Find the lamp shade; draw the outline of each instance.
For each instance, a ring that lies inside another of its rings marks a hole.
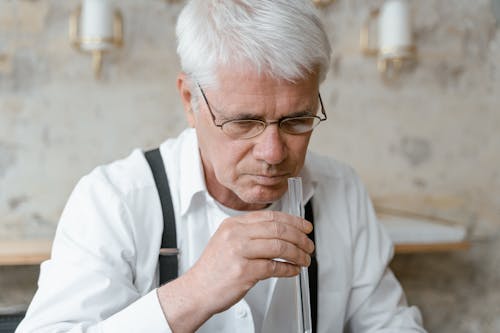
[[[84,50],[88,51],[103,50],[107,50],[113,47],[114,29],[113,30],[114,15],[114,9],[111,2],[107,0],[84,0],[82,7],[80,25],[80,39],[81,43],[80,47]]]

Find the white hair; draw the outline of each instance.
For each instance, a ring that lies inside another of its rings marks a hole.
[[[325,79],[329,66],[331,49],[329,41],[316,9],[310,0],[190,0],[180,14],[176,25],[177,49],[183,71],[192,79],[203,85],[217,85],[216,70],[221,67],[237,69],[248,65],[259,73],[292,82],[306,78],[313,73],[317,73],[321,83]]]

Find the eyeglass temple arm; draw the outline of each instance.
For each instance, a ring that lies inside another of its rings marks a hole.
[[[318,95],[321,107],[321,113],[323,114],[324,118],[319,120],[322,121],[327,120],[327,117],[325,109],[323,103],[320,93],[318,93]]]

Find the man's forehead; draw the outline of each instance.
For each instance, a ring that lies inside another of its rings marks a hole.
[[[267,98],[281,100],[295,99],[299,100],[310,97],[312,95],[317,95],[318,89],[318,84],[317,79],[313,77],[294,82],[291,82],[266,76],[262,76],[238,74],[232,75],[222,75],[218,77],[218,82],[216,86],[207,88],[211,94],[222,96],[229,98],[233,97],[237,99],[254,98]]]
[[[250,65],[241,64],[236,66],[218,66],[214,74],[216,79],[214,88],[222,88],[221,86],[227,85],[234,88],[235,82],[242,83],[252,83],[258,86],[268,86],[295,85],[300,86],[306,84],[319,85],[319,78],[317,72],[306,73],[303,77],[299,77],[294,79],[284,79],[272,74],[272,71],[260,68],[256,68]]]

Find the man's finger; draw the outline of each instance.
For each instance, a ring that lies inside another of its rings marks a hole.
[[[258,211],[254,212],[251,212],[247,214],[241,215],[237,217],[237,220],[242,223],[274,222],[282,223],[293,226],[306,234],[310,233],[313,229],[313,225],[308,221],[302,218],[285,213],[277,211]]]
[[[263,259],[254,261],[254,271],[259,275],[261,280],[273,277],[292,277],[298,275],[300,272],[300,266],[291,263],[273,260]]]
[[[245,256],[248,259],[267,259],[280,258],[297,265],[302,266],[309,266],[311,261],[310,255],[293,244],[288,242],[276,239],[259,239],[251,242],[249,247],[246,251]]]
[[[314,251],[314,243],[309,239],[305,233],[288,224],[281,223],[274,221],[268,222],[257,222],[249,225],[245,225],[245,231],[249,238],[253,240],[262,239],[277,239],[289,242],[297,246],[306,252],[311,253]]]

